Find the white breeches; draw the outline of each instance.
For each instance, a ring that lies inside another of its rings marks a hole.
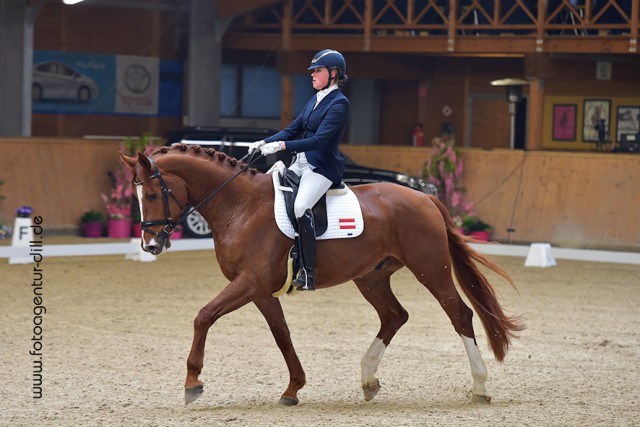
[[[312,168],[309,164],[304,153],[298,153],[294,162],[290,165],[289,169],[297,175],[301,177],[299,187],[294,206],[294,213],[297,219],[302,217],[307,209],[312,209],[319,199],[325,194],[332,184],[331,180],[318,173],[313,172]]]

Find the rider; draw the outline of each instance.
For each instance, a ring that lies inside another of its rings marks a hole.
[[[294,205],[294,213],[298,223],[298,241],[301,254],[302,267],[298,276],[292,283],[299,290],[315,290],[316,248],[314,220],[311,209],[332,185],[341,185],[344,168],[344,158],[339,150],[339,145],[349,117],[349,102],[340,89],[347,81],[345,60],[341,53],[332,49],[324,49],[313,57],[310,67],[313,87],[318,91],[308,102],[298,117],[285,129],[263,140],[252,143],[249,149],[250,153],[259,149],[264,156],[283,150],[297,153],[288,169],[301,177],[298,193]]]

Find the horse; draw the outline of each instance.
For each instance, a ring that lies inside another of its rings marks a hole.
[[[299,404],[298,392],[306,383],[305,373],[293,345],[280,300],[276,297],[287,277],[287,264],[293,241],[280,231],[274,219],[274,188],[271,175],[259,172],[248,164],[209,148],[179,144],[158,149],[148,157],[140,152],[133,158],[120,153],[122,161],[132,169],[134,193],[139,200],[143,229],[141,244],[143,250],[158,256],[170,247],[170,234],[187,206],[195,206],[211,227],[217,261],[229,284],[197,313],[184,387],[185,403],[191,403],[202,395],[205,384],[199,379],[204,363],[205,342],[209,330],[219,318],[253,302],[265,318],[288,367],[290,381],[277,403],[287,406]],[[361,360],[361,385],[366,402],[373,399],[381,389],[376,373],[384,352],[397,332],[408,320],[408,314],[392,292],[390,277],[405,266],[438,301],[461,338],[472,368],[472,402],[489,403],[491,399],[486,387],[487,371],[476,342],[472,321],[473,311],[464,303],[454,283],[453,274],[479,317],[486,331],[489,346],[498,362],[503,361],[511,342],[524,327],[520,316],[506,314],[499,302],[494,289],[477,266],[482,265],[502,276],[516,289],[514,282],[504,270],[469,246],[469,239],[459,233],[447,209],[437,198],[390,182],[353,186],[363,214],[365,229],[358,237],[317,241],[317,289],[324,289],[353,281],[364,298],[376,311],[381,322],[378,333]]]

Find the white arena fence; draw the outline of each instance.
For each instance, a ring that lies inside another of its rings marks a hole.
[[[105,243],[69,244],[44,244],[38,252],[43,258],[56,257],[96,256],[107,255],[125,255],[126,259],[146,261],[153,261],[155,257],[142,252],[139,237],[127,242]],[[556,259],[640,265],[640,252],[626,252],[549,247],[549,256]],[[474,249],[485,255],[527,257],[535,244],[528,245],[491,244],[470,244]],[[203,239],[181,239],[173,241],[170,251],[189,251],[210,250],[214,249],[213,238]],[[32,258],[34,248],[29,247],[5,246],[0,248],[0,258]]]

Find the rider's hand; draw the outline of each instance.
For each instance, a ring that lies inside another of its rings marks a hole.
[[[261,151],[262,155],[267,155],[275,153],[284,149],[283,147],[284,145],[284,141],[278,141],[274,142],[268,143],[261,147]]]
[[[248,154],[251,154],[257,150],[258,150],[263,146],[265,145],[265,141],[263,140],[262,140],[251,143],[249,146]]]

